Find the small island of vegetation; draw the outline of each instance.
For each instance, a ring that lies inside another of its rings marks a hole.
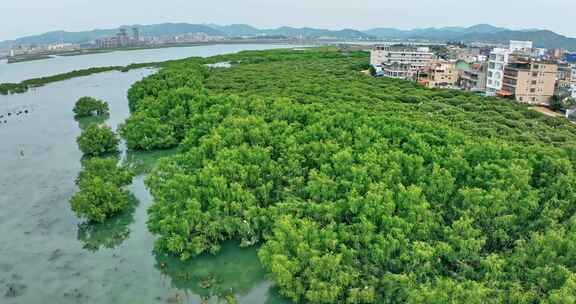
[[[81,135],[77,139],[77,141],[79,148],[85,156],[91,157],[96,156],[102,156],[108,154],[113,154],[118,152],[118,148],[119,140],[116,134],[107,126],[95,124],[91,124],[84,128]]]
[[[97,116],[109,116],[109,107],[107,103],[103,101],[96,99],[92,97],[81,97],[76,103],[73,109],[76,118],[81,118]]]
[[[80,217],[86,218],[90,222],[102,223],[108,218],[120,212],[129,206],[130,198],[128,193],[123,188],[132,182],[133,175],[127,167],[117,167],[117,160],[114,158],[92,158],[83,161],[83,168],[75,182],[80,189],[70,200],[70,204],[73,211]]]

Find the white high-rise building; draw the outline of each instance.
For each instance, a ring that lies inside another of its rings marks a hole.
[[[495,96],[497,91],[502,90],[502,84],[504,73],[504,69],[509,60],[510,50],[501,48],[494,48],[490,54],[488,61],[487,73],[486,92],[486,96]]]
[[[511,40],[509,46],[510,53],[511,52],[520,52],[529,53],[532,51],[533,47],[533,42],[531,41],[519,41]]]

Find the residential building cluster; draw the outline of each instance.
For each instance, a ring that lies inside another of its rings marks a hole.
[[[510,41],[508,46],[491,46],[485,45],[469,46],[452,44],[440,46],[441,51],[435,46],[399,45],[378,45],[371,49],[371,63],[377,76],[410,80],[431,88],[444,88],[465,90],[489,96],[497,96],[513,99],[519,102],[535,105],[549,105],[554,95],[560,90],[576,97],[576,54],[568,53],[564,50],[535,48],[531,41]]]

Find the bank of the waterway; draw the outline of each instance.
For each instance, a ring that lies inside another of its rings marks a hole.
[[[146,228],[147,209],[152,202],[141,175],[136,178],[130,189],[138,201],[134,208],[104,225],[90,226],[77,219],[69,208],[68,200],[76,190],[74,180],[79,171],[81,154],[74,141],[81,131],[71,112],[75,100],[86,95],[109,101],[111,115],[107,123],[114,128],[129,115],[126,93],[131,84],[154,71],[134,70],[126,73],[110,72],[58,82],[18,95],[0,96],[0,232],[0,303],[204,303],[221,303],[218,296],[233,295],[241,303],[284,303],[267,281],[253,249],[238,249],[234,243],[227,243],[219,256],[198,258],[186,263],[153,252],[153,237]],[[127,159],[145,167],[170,151],[150,154],[128,154]],[[224,50],[207,55],[228,52]]]
[[[11,64],[4,62],[0,62],[0,83],[17,83],[28,79],[45,77],[93,67],[124,66],[131,64],[138,63],[156,62],[179,59],[196,56],[204,57],[222,53],[231,53],[246,50],[256,50],[291,47],[290,45],[284,44],[223,44],[221,45],[209,45],[185,47],[178,47],[154,49],[144,49],[124,51],[117,51],[105,53],[98,53],[80,56],[59,56],[49,59]]]

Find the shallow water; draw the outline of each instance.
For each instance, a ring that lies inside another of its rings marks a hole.
[[[42,77],[93,67],[115,66],[118,65],[123,66],[135,63],[155,62],[178,59],[196,56],[204,57],[213,55],[217,53],[232,53],[244,50],[256,50],[291,47],[289,45],[249,44],[233,44],[227,45],[223,44],[221,45],[213,45],[151,49],[123,51],[116,51],[108,53],[93,54],[74,56],[59,56],[49,59],[8,64],[5,62],[0,62],[0,83],[13,82],[19,82],[28,79]]]
[[[0,303],[195,303],[225,303],[222,297],[231,294],[241,303],[284,303],[266,278],[257,258],[255,249],[238,249],[234,243],[226,243],[218,256],[201,257],[185,263],[164,255],[155,255],[153,251],[154,238],[146,228],[147,208],[153,203],[140,174],[129,189],[135,198],[134,207],[102,225],[87,225],[75,217],[67,202],[76,190],[74,182],[80,168],[81,154],[74,140],[80,133],[79,123],[74,120],[72,110],[74,102],[81,96],[92,96],[109,102],[111,115],[107,123],[114,128],[129,115],[126,93],[132,83],[153,72],[152,70],[136,70],[127,73],[111,72],[55,83],[18,95],[0,96],[0,160]],[[137,163],[144,173],[160,157],[173,152],[127,154],[126,160]]]

